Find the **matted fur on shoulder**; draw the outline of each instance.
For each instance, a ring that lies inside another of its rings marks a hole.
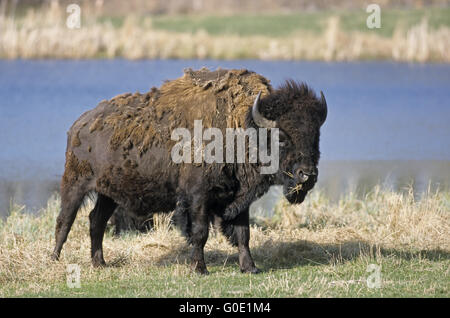
[[[142,94],[138,93],[132,94],[128,93],[117,96],[109,100],[102,101],[97,108],[89,112],[88,116],[83,117],[83,122],[74,128],[74,145],[78,147],[81,143],[77,138],[81,130],[86,131],[81,134],[86,135],[109,131],[109,144],[111,149],[116,150],[123,146],[127,150],[136,146],[142,156],[152,146],[165,144],[169,147],[171,142],[170,134],[173,129],[180,127],[193,129],[194,120],[202,120],[204,127],[216,127],[221,129],[245,127],[245,115],[252,104],[257,94],[261,91],[263,96],[271,95],[272,89],[269,80],[260,75],[246,69],[236,70],[219,69],[214,71],[203,68],[196,71],[189,69],[185,70],[183,76],[175,80],[167,81],[159,88],[152,88],[149,92]]]

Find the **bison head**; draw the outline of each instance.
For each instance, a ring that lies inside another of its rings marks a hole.
[[[320,129],[327,116],[327,104],[322,91],[320,99],[316,97],[315,93],[304,84],[299,84],[293,81],[287,81],[283,86],[260,100],[260,93],[256,98],[253,105],[251,115],[254,124],[261,128],[279,128],[279,171],[275,177],[276,183],[284,186],[284,194],[290,203],[302,203],[308,191],[312,189],[318,178],[318,163],[320,155],[319,147]]]

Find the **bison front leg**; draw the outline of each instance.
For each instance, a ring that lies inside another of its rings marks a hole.
[[[197,272],[201,274],[209,274],[208,270],[207,270],[204,258],[204,247],[208,238],[209,226],[209,220],[208,216],[206,212],[205,204],[203,200],[197,199],[199,200],[194,200],[194,203],[191,208],[192,222],[192,231],[191,242],[193,246],[192,257],[192,263],[193,269]]]
[[[250,238],[249,219],[249,210],[248,208],[237,214],[232,220],[225,220],[221,218],[220,224],[222,232],[233,246],[237,246],[239,251],[239,263],[241,272],[253,273],[255,274],[261,272],[255,265],[250,252],[249,245]]]
[[[238,215],[232,222],[235,237],[239,252],[239,260],[240,268],[241,272],[253,273],[254,274],[261,272],[255,265],[250,252],[249,245],[250,236],[249,221],[249,210],[248,209]]]
[[[117,205],[112,199],[103,195],[99,194],[94,208],[89,215],[90,225],[91,249],[91,256],[93,267],[106,266],[103,256],[102,242],[107,223],[109,219],[113,213]]]

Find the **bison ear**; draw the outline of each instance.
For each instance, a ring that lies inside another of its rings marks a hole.
[[[321,117],[321,126],[324,123],[327,117],[327,105],[326,100],[322,91],[321,92],[321,97],[320,101],[321,109],[320,113]]]

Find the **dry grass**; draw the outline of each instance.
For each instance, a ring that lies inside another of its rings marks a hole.
[[[385,286],[391,286],[394,294],[400,287],[400,296],[406,293],[394,280],[403,278],[405,286],[414,285],[419,291],[409,291],[414,295],[434,295],[438,292],[449,298],[448,283],[450,243],[450,194],[446,192],[427,193],[419,200],[415,200],[412,194],[401,194],[377,188],[362,201],[349,194],[337,203],[331,203],[318,191],[313,192],[302,205],[295,207],[279,203],[275,216],[270,219],[258,219],[251,229],[251,246],[257,265],[266,272],[252,283],[252,278],[238,273],[236,250],[230,246],[222,235],[213,231],[206,246],[206,258],[212,274],[206,281],[192,273],[188,264],[189,250],[180,234],[170,226],[170,216],[161,215],[156,218],[154,230],[146,234],[127,234],[118,238],[112,236],[111,231],[106,234],[104,242],[105,258],[109,266],[103,269],[91,268],[89,255],[88,212],[93,204],[88,204],[78,215],[59,262],[52,262],[49,257],[54,243],[54,225],[60,203],[58,197],[51,198],[39,216],[32,216],[19,207],[0,225],[0,296],[23,295],[77,295],[77,291],[69,291],[65,286],[67,265],[75,263],[82,267],[82,282],[86,287],[85,293],[98,296],[111,294],[117,285],[125,290],[118,296],[230,296],[231,287],[224,288],[224,280],[242,292],[234,296],[323,296],[362,295],[360,275],[364,275],[366,265],[374,261],[391,269],[393,273],[403,267],[421,273],[418,279],[411,279],[412,274],[386,280]],[[145,285],[144,281],[159,285]],[[431,276],[427,281],[423,273]],[[204,289],[194,288],[200,284]]]
[[[189,58],[238,59],[245,58],[269,60],[275,59],[286,60],[327,60],[391,59],[399,61],[431,61],[450,62],[450,29],[444,26],[431,30],[425,17],[422,22],[408,29],[403,29],[399,24],[391,37],[385,37],[372,33],[357,31],[344,31],[337,16],[329,18],[326,27],[319,34],[307,30],[276,38],[258,35],[241,36],[237,35],[211,35],[201,29],[194,34],[187,32],[171,32],[152,28],[152,18],[141,19],[131,16],[127,17],[121,26],[113,26],[110,21],[100,22],[95,14],[83,9],[85,18],[80,29],[68,29],[65,24],[66,14],[62,7],[55,2],[49,10],[29,11],[25,17],[18,20],[0,15],[0,57],[9,59],[20,58],[91,58],[104,57],[108,58],[121,57],[129,59],[156,58]]]
[[[277,206],[275,216],[267,222],[281,229],[296,227],[300,227],[321,242],[329,238],[330,242],[338,243],[352,240],[363,241],[371,245],[377,245],[387,248],[412,248],[425,250],[440,249],[450,251],[450,223],[448,219],[450,211],[450,201],[449,193],[443,192],[427,193],[420,199],[415,199],[411,189],[407,194],[384,190],[378,185],[363,199],[358,199],[352,192],[333,205],[320,191],[314,191],[302,205],[295,206],[283,201]]]

